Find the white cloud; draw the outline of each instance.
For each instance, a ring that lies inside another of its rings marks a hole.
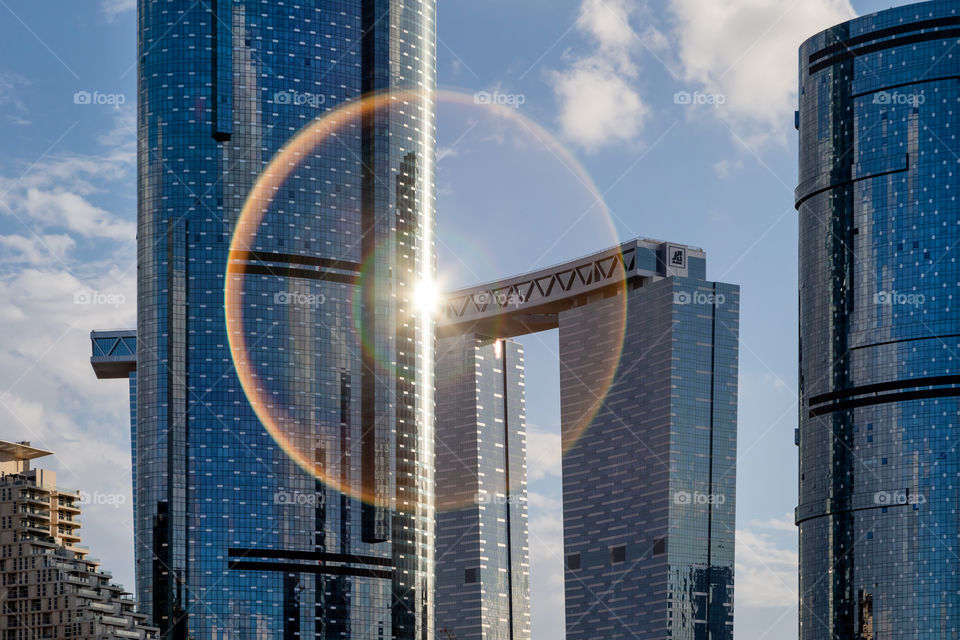
[[[644,31],[640,36],[640,41],[645,49],[655,55],[659,55],[668,52],[672,45],[670,40],[670,36],[651,24],[646,27]]]
[[[570,140],[589,150],[596,150],[606,145],[636,141],[650,112],[634,85],[638,74],[631,55],[640,43],[640,39],[629,23],[634,7],[632,0],[583,0],[577,24],[578,30],[588,36],[594,45],[593,53],[580,57],[571,57],[567,69],[549,72],[549,78],[560,107],[559,122],[562,133]]]
[[[109,212],[92,205],[82,197],[73,193],[56,191],[47,193],[31,187],[27,192],[23,206],[27,213],[34,219],[55,227],[62,227],[88,238],[108,238],[133,242],[135,238],[135,224],[131,221],[121,219]]]
[[[751,523],[750,528],[736,530],[736,597],[738,607],[755,607],[759,608],[778,607],[795,607],[798,600],[798,553],[796,549],[796,529],[788,517],[767,522]],[[785,548],[782,538],[789,540],[789,546]],[[786,529],[788,523],[791,529]]]
[[[677,54],[684,82],[693,84],[689,88],[725,96],[726,102],[717,112],[750,146],[784,141],[793,124],[792,113],[796,107],[797,79],[796,75],[798,48],[802,42],[817,32],[856,16],[849,0],[805,0],[785,3],[778,0],[668,0],[673,19],[673,39],[677,44]]]
[[[560,478],[562,469],[562,446],[560,433],[544,431],[532,425],[527,429],[528,479],[531,483],[551,476]]]
[[[634,65],[629,55],[637,43],[637,36],[630,24],[630,18],[635,8],[630,0],[583,0],[578,21],[578,28],[591,36],[597,43],[600,55],[611,60],[624,70],[634,71]]]
[[[90,202],[95,196],[116,195],[118,191],[114,182],[133,192],[133,183],[129,179],[136,165],[135,135],[129,121],[132,110],[117,113],[114,128],[98,138],[103,150],[97,154],[82,154],[66,153],[52,156],[36,163],[28,163],[18,178],[0,175],[0,214],[37,233],[30,240],[33,245],[43,247],[45,237],[63,236],[64,231],[80,238],[118,240],[125,243],[117,246],[128,252],[134,248],[135,226],[131,216],[122,217]],[[1,244],[8,250],[21,250],[22,258],[38,258],[40,254],[28,252],[27,244],[11,235]],[[45,248],[55,258],[71,247],[66,245],[63,239],[55,240],[56,245]]]
[[[557,497],[551,496],[535,491],[528,491],[528,502],[532,510],[537,510],[542,511],[551,516],[559,516],[562,512],[563,505],[562,500]],[[553,524],[548,522],[548,525],[552,528]]]
[[[0,236],[0,263],[23,263],[33,266],[44,266],[59,262],[63,263],[67,256],[68,252],[76,246],[74,239],[68,235],[62,234],[37,235],[30,237],[11,235]]]
[[[98,142],[105,147],[115,148],[122,154],[134,153],[136,149],[136,134],[137,126],[135,109],[131,104],[117,108],[114,115],[114,127],[104,134],[98,137]]]
[[[455,158],[459,156],[458,150],[454,147],[442,147],[442,146],[437,149],[437,163],[446,158]]]
[[[755,520],[750,523],[751,527],[787,532],[792,534],[797,532],[797,528],[793,514],[787,512],[780,518],[770,519],[761,521]]]
[[[108,21],[112,21],[119,15],[128,11],[136,10],[136,0],[102,0],[101,7],[106,16]]]
[[[55,154],[35,162],[27,157],[20,163],[22,167],[10,172],[18,177],[0,175],[0,208],[17,209],[21,207],[28,191],[34,189],[46,192],[71,193],[87,197],[95,194],[118,193],[114,184],[108,188],[108,183],[120,182],[123,189],[129,190],[130,195],[134,196],[135,182],[129,179],[136,166],[136,133],[130,119],[135,118],[132,107],[117,112],[114,118],[114,126],[97,138],[101,148],[99,152],[82,154],[70,153]]]
[[[641,50],[660,63],[682,84],[676,89],[722,97],[722,104],[687,110],[692,118],[711,112],[730,127],[736,137],[755,150],[769,143],[784,144],[792,127],[797,91],[797,53],[799,45],[814,33],[856,16],[849,0],[807,0],[785,3],[775,0],[665,0],[667,20],[654,20],[649,0],[582,0],[576,29],[594,44],[591,54],[570,56],[567,68],[548,74],[560,108],[559,125],[566,138],[591,151],[607,145],[637,141],[651,112],[638,87],[637,59]],[[646,23],[637,32],[630,21]]]
[[[132,326],[135,321],[135,269],[106,271],[96,278],[80,280],[65,269],[44,269],[26,268],[0,279],[0,297],[5,301],[0,314],[0,327],[5,338],[0,345],[0,439],[30,440],[61,455],[65,467],[84,468],[88,461],[74,454],[74,443],[79,440],[97,444],[108,450],[121,449],[125,427],[124,394],[114,386],[96,380],[89,364],[90,349],[89,332],[92,328]],[[76,294],[89,291],[114,294],[109,304],[96,304],[77,299]],[[101,483],[92,465],[83,480],[94,488]]]
[[[642,130],[648,109],[636,91],[632,89],[626,79],[620,75],[603,59],[592,58],[578,62],[572,69],[554,75],[554,90],[561,103],[560,126],[565,136],[588,150],[594,150],[609,144],[635,141]]]
[[[30,83],[26,78],[15,73],[7,71],[0,71],[0,105],[12,105],[20,111],[26,112],[27,109],[22,99],[22,89]],[[15,124],[19,118],[14,120]]]
[[[560,499],[531,491],[528,496],[531,514],[529,522],[531,599],[531,616],[533,637],[564,637],[564,618],[556,613],[564,611],[564,578],[562,508]]]
[[[717,162],[713,165],[714,173],[721,179],[725,179],[731,176],[736,171],[738,171],[743,168],[744,164],[742,159],[732,160],[724,159]]]

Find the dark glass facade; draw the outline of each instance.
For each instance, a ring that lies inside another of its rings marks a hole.
[[[689,272],[645,283],[633,282],[623,294],[560,312],[560,373],[564,454],[563,463],[566,623],[566,640],[625,639],[729,640],[733,638],[734,568],[739,305],[739,287],[704,280],[704,260],[691,257]],[[615,370],[609,390],[596,387],[611,367]],[[610,348],[624,332],[623,352]],[[576,426],[589,422],[581,434]]]
[[[522,350],[505,341],[499,355],[490,336],[505,338],[558,328],[561,403],[566,640],[633,639],[731,640],[733,623],[739,309],[739,287],[706,280],[706,255],[700,248],[640,238],[559,265],[448,293],[441,312],[438,369],[438,497],[455,505],[465,503],[476,490],[482,509],[467,508],[439,514],[439,548],[451,557],[439,556],[438,618],[475,625],[479,614],[488,613],[484,623],[502,635],[466,635],[470,638],[526,638],[516,627],[493,626],[494,616],[502,616],[509,596],[517,607],[518,579],[516,557],[526,555],[526,531],[517,531],[518,505],[513,502],[515,470],[524,468],[522,437]],[[503,600],[499,609],[488,602],[491,591]],[[479,593],[470,589],[479,580]]]
[[[960,5],[953,1],[935,1],[895,8],[840,24],[809,39],[800,49],[799,182],[796,195],[799,218],[800,385],[799,446],[800,639],[953,638],[960,636],[958,556],[960,461],[955,444],[960,409],[957,367],[960,333],[957,310],[960,179],[957,134],[960,124]]]
[[[439,338],[437,348],[437,616],[438,638],[464,640],[530,640],[529,558],[526,465],[527,454],[524,397],[524,353],[521,344],[508,340],[494,340],[473,334]]]
[[[138,595],[165,637],[223,640],[229,638],[433,638],[433,325],[413,300],[419,282],[433,279],[435,5],[432,0],[321,0],[300,2],[139,0],[139,143],[137,416],[134,445]],[[248,194],[265,167],[296,133],[339,106],[376,92],[394,92],[386,106],[369,110],[300,157],[270,204],[249,251],[231,256],[241,267],[243,336],[258,393],[271,399],[266,411],[281,417],[288,450],[268,434],[242,388],[231,355],[225,320],[224,295],[231,238]],[[349,490],[342,491],[291,460],[289,448],[309,457],[311,466]]]

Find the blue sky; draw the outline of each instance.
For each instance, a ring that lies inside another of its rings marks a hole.
[[[798,44],[808,36],[846,18],[904,4],[866,0],[485,0],[445,0],[439,8],[439,83],[469,99],[443,99],[438,110],[438,249],[443,280],[450,288],[542,267],[639,235],[704,247],[709,277],[742,286],[736,621],[738,638],[796,638],[796,536],[791,516],[796,500],[796,218],[792,196],[796,180],[796,138],[793,126]],[[135,326],[135,168],[136,32],[133,0],[0,1],[0,298],[0,439],[28,440],[54,451],[62,483],[95,494],[85,512],[84,541],[122,583],[133,586],[126,387],[123,382],[97,382],[88,366],[89,329]],[[557,335],[550,332],[520,339],[526,347],[530,466],[533,638],[563,638]],[[471,99],[479,90],[515,110],[509,118]],[[694,104],[677,104],[677,92],[687,92]]]

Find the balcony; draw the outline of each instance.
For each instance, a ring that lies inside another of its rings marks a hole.
[[[128,625],[128,621],[122,617],[108,616],[106,615],[101,617],[101,622],[108,625],[114,626],[125,627]]]
[[[58,528],[57,535],[62,538],[68,543],[71,542],[77,542],[81,539],[77,534],[73,533],[74,529],[64,528]]]
[[[15,525],[15,530],[23,531],[30,534],[42,536],[51,536],[50,526],[40,523],[36,523],[26,519],[23,519]]]
[[[68,512],[75,515],[80,513],[81,509],[72,503],[61,502],[57,505],[58,510]]]
[[[49,521],[50,517],[50,513],[48,509],[39,509],[31,507],[29,508],[22,506],[16,513]]]
[[[49,499],[45,496],[33,494],[21,494],[20,502],[47,508],[49,507]]]

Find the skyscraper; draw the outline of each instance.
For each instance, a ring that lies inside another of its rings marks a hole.
[[[0,572],[3,576],[0,592],[0,639],[13,640],[38,638],[64,640],[81,638],[150,640],[157,637],[157,629],[144,623],[147,616],[136,611],[136,604],[89,553],[88,549],[80,545],[80,511],[84,502],[117,503],[118,496],[94,493],[86,494],[57,486],[56,472],[31,467],[31,461],[52,454],[23,442],[0,441]]]
[[[459,386],[453,381],[456,371],[490,377],[490,345],[470,354],[477,335],[500,339],[559,327],[561,396],[566,617],[566,639],[732,639],[739,311],[739,287],[706,280],[706,256],[701,250],[678,244],[639,239],[561,265],[454,292],[447,296],[438,329],[444,336],[460,336],[466,355],[451,356],[441,383],[467,392],[454,397],[439,396],[439,427],[463,424],[463,442],[478,449],[489,444],[483,428],[476,428],[473,443],[466,432],[473,415],[490,414],[490,389],[495,412],[499,387],[470,380]],[[461,601],[467,602],[475,573],[458,558],[441,560],[441,588],[460,588]],[[464,500],[474,477],[465,468],[458,481],[456,457],[439,453],[441,475],[448,473]],[[508,454],[495,449],[481,456],[484,480]],[[519,395],[514,385],[503,385],[504,398]],[[499,546],[507,553],[517,549],[516,542]]]
[[[415,292],[433,279],[435,4],[432,0],[354,0],[289,2],[160,0],[139,3],[139,152],[136,485],[137,587],[144,606],[166,638],[385,638],[426,640],[433,637],[433,322],[415,305]],[[244,217],[247,198],[260,180],[275,181],[267,199],[252,200],[252,218]],[[289,154],[267,169],[287,143]]]
[[[800,544],[800,639],[951,638],[960,634],[960,580],[956,550],[960,518],[956,509],[959,466],[955,430],[960,414],[957,360],[960,338],[956,301],[960,270],[957,246],[960,236],[958,145],[960,86],[960,5],[940,0],[895,8],[840,24],[810,38],[800,48],[799,184],[795,195],[799,218],[800,329],[799,502],[796,513]]]
[[[620,300],[600,301],[560,313],[561,393],[564,446],[563,473],[567,640],[602,638],[732,639],[733,595],[738,326],[739,292],[735,286],[705,281],[703,272],[673,277],[626,291],[627,328],[618,362],[609,362],[618,352],[606,347],[620,331]],[[604,397],[596,383],[610,367],[615,367],[614,379]]]
[[[530,640],[529,558],[526,468],[526,427],[524,403],[524,360],[522,345],[509,340],[495,340],[472,333],[441,338],[437,346],[437,622],[439,638],[446,640],[447,631],[458,640]]]

